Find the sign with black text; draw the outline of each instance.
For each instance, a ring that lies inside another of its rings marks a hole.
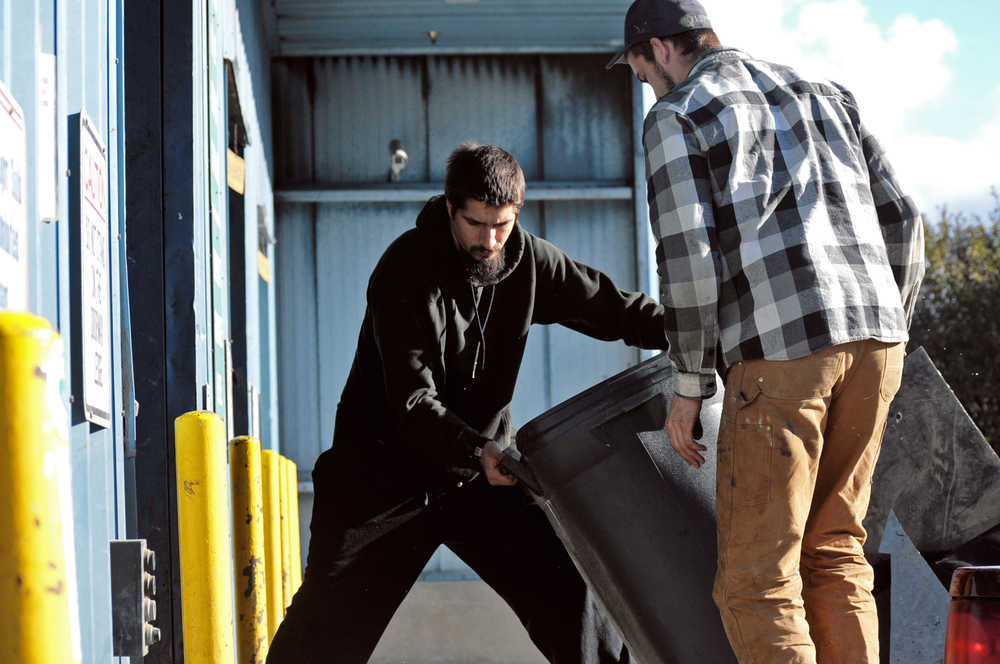
[[[25,121],[21,108],[7,88],[0,81],[0,309],[27,310],[28,278],[26,188],[26,144]]]
[[[96,127],[89,120],[85,111],[71,118],[71,170],[70,193],[73,231],[73,278],[76,285],[73,316],[75,326],[74,335],[79,341],[79,358],[74,360],[74,372],[78,378],[75,390],[82,389],[84,418],[102,427],[110,427],[112,386],[111,363],[111,286],[110,282],[108,162],[106,149]]]

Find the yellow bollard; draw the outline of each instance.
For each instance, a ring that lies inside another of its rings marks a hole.
[[[264,545],[263,494],[261,471],[261,452],[259,439],[251,437],[238,437],[229,443],[232,503],[234,554],[234,576],[237,592],[237,660],[239,664],[264,664],[269,640],[267,616]]]
[[[32,315],[0,311],[0,539],[0,661],[22,664],[53,664],[81,661],[75,579],[67,413],[58,387],[65,373],[61,338],[46,320]]]
[[[289,510],[287,480],[288,480],[287,465],[288,459],[279,455],[279,490],[280,512],[281,561],[282,605],[284,613],[290,603],[291,595],[291,586],[290,563],[291,558],[290,545]]]
[[[287,482],[288,492],[288,505],[290,552],[290,577],[291,583],[290,588],[292,598],[302,582],[301,550],[299,512],[297,465],[289,458],[286,463],[288,476]]]
[[[185,664],[231,664],[234,656],[233,631],[234,627],[233,596],[231,580],[233,551],[231,547],[227,479],[226,431],[222,419],[214,413],[197,411],[184,414],[175,420],[176,466],[180,561],[183,640]]]
[[[263,450],[261,454],[262,464],[263,512],[266,578],[267,590],[266,594],[267,602],[268,640],[269,644],[283,617],[281,574],[280,502],[279,497],[279,454],[273,450]]]

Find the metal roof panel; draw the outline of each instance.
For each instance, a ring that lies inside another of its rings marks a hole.
[[[622,45],[622,22],[629,0],[582,0],[555,2],[548,0],[275,0],[269,10],[276,26],[278,55],[301,56],[310,55],[454,53],[547,52],[611,52]]]

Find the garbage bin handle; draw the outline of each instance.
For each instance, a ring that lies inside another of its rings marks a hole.
[[[515,443],[513,443],[503,451],[499,465],[501,469],[516,478],[532,492],[540,497],[544,497],[545,493],[535,476],[533,472],[517,448]]]

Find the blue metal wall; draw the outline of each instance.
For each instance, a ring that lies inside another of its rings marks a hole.
[[[233,396],[254,408],[253,432],[269,447],[278,447],[274,283],[258,273],[257,249],[273,260],[272,244],[258,240],[274,236],[269,55],[261,0],[197,0],[175,3],[127,0],[0,0],[0,78],[24,111],[27,137],[28,307],[58,327],[66,347],[66,377],[81,366],[80,337],[72,322],[73,295],[84,283],[74,270],[70,180],[78,166],[71,151],[71,116],[85,111],[107,149],[109,208],[107,260],[112,379],[111,425],[106,429],[83,420],[78,388],[69,380],[63,396],[67,410],[74,413],[70,431],[79,656],[83,663],[117,661],[112,654],[109,540],[128,537],[147,536],[160,556],[158,625],[164,627],[165,640],[146,661],[180,662],[178,571],[173,556],[174,535],[172,417],[214,403],[204,395],[220,389],[211,380],[218,353],[213,356],[212,339],[238,336],[244,350],[245,390]],[[211,264],[209,221],[209,161],[225,164],[225,98],[224,60],[229,61],[247,135],[243,235],[232,240],[245,247],[246,262]],[[211,296],[227,298],[228,291],[209,293],[213,268],[224,284],[232,271],[244,275],[244,325],[231,330],[227,321],[228,303],[222,303],[223,319],[213,319]],[[54,197],[44,193],[47,182],[54,188],[56,203],[50,221],[40,219]],[[125,57],[126,8],[131,19],[130,59]],[[136,421],[134,377],[140,389],[141,414]],[[139,362],[132,371],[133,322]],[[125,79],[132,92],[126,109]],[[44,110],[48,100],[55,106],[54,115]]]
[[[21,105],[27,121],[28,197],[29,308],[57,326],[66,345],[66,376],[83,361],[79,352],[80,336],[71,324],[71,292],[81,287],[81,278],[71,270],[71,224],[80,222],[70,218],[69,174],[77,167],[68,145],[70,116],[84,110],[96,127],[108,154],[109,227],[108,232],[109,318],[112,328],[112,415],[110,428],[97,427],[74,415],[70,430],[76,578],[82,662],[112,661],[110,617],[111,609],[108,541],[126,535],[125,476],[126,435],[123,425],[123,403],[131,400],[130,385],[122,377],[132,369],[123,359],[123,343],[127,345],[127,334],[122,334],[122,246],[120,240],[123,230],[121,168],[123,154],[120,56],[122,0],[81,0],[55,3],[32,0],[0,0],[0,77]],[[57,195],[56,220],[44,222],[39,219],[43,206],[41,183],[55,178]],[[42,108],[47,70],[46,62],[55,56],[55,124]],[[78,406],[83,396],[75,392],[72,399]],[[65,393],[67,410],[71,409],[71,394]]]
[[[231,63],[248,141],[243,154],[246,167],[246,181],[244,198],[245,232],[243,239],[247,260],[243,267],[247,286],[245,297],[247,324],[244,330],[231,329],[232,337],[245,336],[247,357],[247,387],[259,394],[259,429],[253,429],[258,423],[251,422],[251,431],[245,432],[259,437],[266,448],[278,449],[278,401],[276,345],[276,318],[274,262],[275,213],[273,191],[273,156],[271,133],[270,59],[262,20],[260,0],[229,0],[222,13],[223,55]],[[271,277],[267,282],[260,276],[256,256],[260,248],[270,261]],[[245,393],[233,398],[250,400],[252,395]],[[261,248],[258,241],[261,234],[268,239]],[[250,410],[257,410],[258,404],[249,404]],[[234,272],[240,267],[230,264],[230,270]]]

